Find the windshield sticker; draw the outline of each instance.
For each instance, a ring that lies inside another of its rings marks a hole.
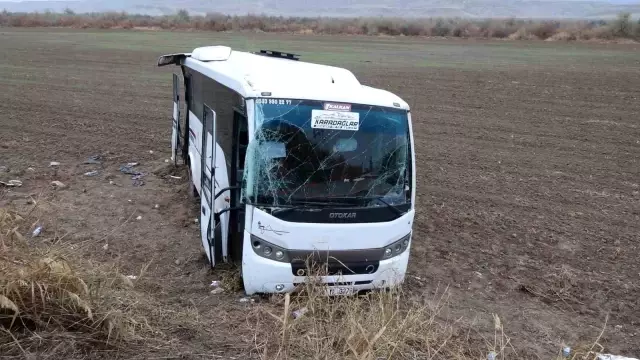
[[[325,103],[324,106],[324,110],[331,111],[337,111],[350,112],[351,110],[351,104],[330,103],[329,103]]]
[[[318,110],[314,109],[312,112],[312,118],[311,127],[319,129],[341,130],[350,131],[357,131],[359,128],[359,113]]]

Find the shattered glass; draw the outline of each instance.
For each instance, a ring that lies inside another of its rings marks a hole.
[[[410,152],[408,118],[406,110],[366,105],[348,104],[339,104],[332,109],[331,105],[321,101],[272,99],[257,99],[255,107],[255,136],[248,146],[243,183],[243,197],[247,203],[275,207],[295,206],[299,204],[322,204],[326,205],[367,207],[409,203],[410,169]]]

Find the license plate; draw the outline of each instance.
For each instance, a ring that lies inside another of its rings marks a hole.
[[[327,295],[332,296],[349,296],[353,294],[355,290],[351,287],[328,287],[327,290]]]

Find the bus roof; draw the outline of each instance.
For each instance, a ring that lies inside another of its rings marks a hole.
[[[362,85],[351,71],[341,68],[299,61],[290,54],[277,56],[236,51],[224,46],[199,47],[190,54],[177,54],[165,55],[173,57],[161,64],[177,63],[176,56],[182,56],[182,64],[199,72],[205,76],[213,79],[234,90],[246,98],[265,97],[295,99],[318,100],[362,104],[409,109],[408,104],[391,92]],[[160,66],[163,57],[159,61]]]

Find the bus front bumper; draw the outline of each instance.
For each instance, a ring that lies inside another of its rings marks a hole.
[[[257,293],[282,293],[291,292],[309,279],[304,276],[293,276],[291,264],[280,262],[262,257],[255,254],[249,242],[245,241],[243,247],[242,273],[245,290],[248,296]],[[349,288],[353,292],[364,290],[388,288],[401,284],[404,280],[409,258],[410,245],[403,253],[390,259],[380,261],[377,271],[371,274],[366,274],[331,276],[323,276],[319,280],[331,287]]]

